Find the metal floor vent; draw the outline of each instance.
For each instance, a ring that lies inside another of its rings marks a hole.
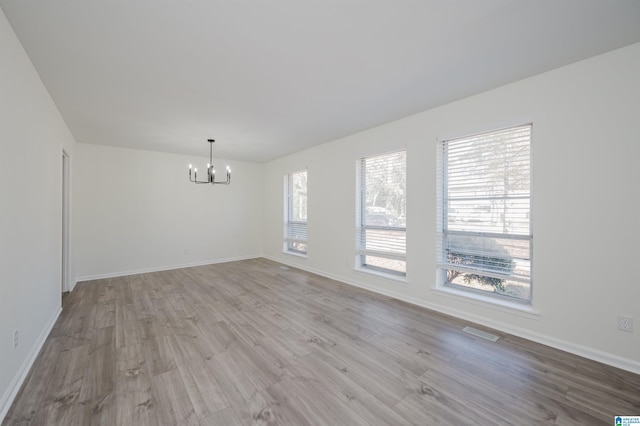
[[[499,338],[500,337],[495,335],[470,327],[464,327],[462,331],[489,341],[496,342]]]

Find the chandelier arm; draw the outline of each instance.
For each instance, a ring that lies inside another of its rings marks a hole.
[[[231,181],[230,175],[227,175],[227,180],[225,181],[213,181],[210,183],[215,184],[220,184],[229,185]]]
[[[200,184],[204,184],[211,183],[208,181],[201,181],[197,180],[197,174],[193,174],[196,176],[192,177],[190,172],[189,175],[189,181],[193,183]]]
[[[195,179],[191,178],[190,177],[190,182],[198,184],[207,184],[211,182],[208,181],[199,181]]]
[[[230,169],[227,165],[226,174],[226,180],[224,181],[215,181],[215,179],[212,179],[212,184],[220,184],[229,185],[231,181],[231,174]]]

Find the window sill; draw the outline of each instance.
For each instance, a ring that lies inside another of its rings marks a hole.
[[[403,276],[390,273],[386,273],[384,272],[361,267],[355,267],[353,270],[371,275],[388,279],[402,283],[407,284],[406,276]]]
[[[477,305],[482,306],[509,313],[513,313],[528,318],[538,320],[540,316],[540,312],[531,305],[526,304],[495,297],[488,296],[451,288],[447,287],[433,287],[431,290],[439,293],[446,297],[465,301]]]
[[[283,253],[286,254],[303,258],[307,258],[308,257],[307,254],[304,253],[300,253],[291,251],[283,250]]]

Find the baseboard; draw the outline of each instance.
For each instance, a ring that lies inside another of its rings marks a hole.
[[[120,277],[145,273],[158,272],[207,265],[237,261],[252,259],[263,257],[261,254],[255,254],[257,255],[243,256],[194,262],[176,265],[137,269],[135,270],[123,271],[101,274],[91,275],[76,277],[73,286],[78,282],[96,280],[100,279]]]
[[[2,423],[30,370],[60,314],[62,309],[58,308],[51,317],[40,336],[38,338],[31,350],[6,391],[0,400],[0,424]]]
[[[401,300],[459,318],[466,320],[500,331],[576,355],[595,361],[625,370],[636,374],[640,374],[640,363],[630,359],[621,357],[592,348],[569,342],[547,335],[535,332],[491,319],[449,307],[444,305],[432,303],[420,300],[413,300],[409,297],[405,297],[400,299]]]
[[[416,298],[368,284],[332,274],[282,259],[269,256],[263,256],[267,259],[351,285],[409,303],[472,322],[506,333],[548,346],[592,360],[628,371],[640,375],[640,362],[630,359],[617,356],[603,351],[569,342],[550,336],[538,333],[485,317],[473,314],[443,305]]]

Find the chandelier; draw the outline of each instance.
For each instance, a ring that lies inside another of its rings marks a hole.
[[[226,181],[215,181],[215,171],[214,167],[212,163],[212,148],[215,141],[214,139],[210,139],[206,140],[210,143],[210,160],[207,166],[207,180],[199,181],[197,179],[197,168],[193,169],[191,164],[189,164],[189,181],[198,184],[223,184],[227,185],[230,184],[231,178],[231,171],[228,165],[226,168]]]

